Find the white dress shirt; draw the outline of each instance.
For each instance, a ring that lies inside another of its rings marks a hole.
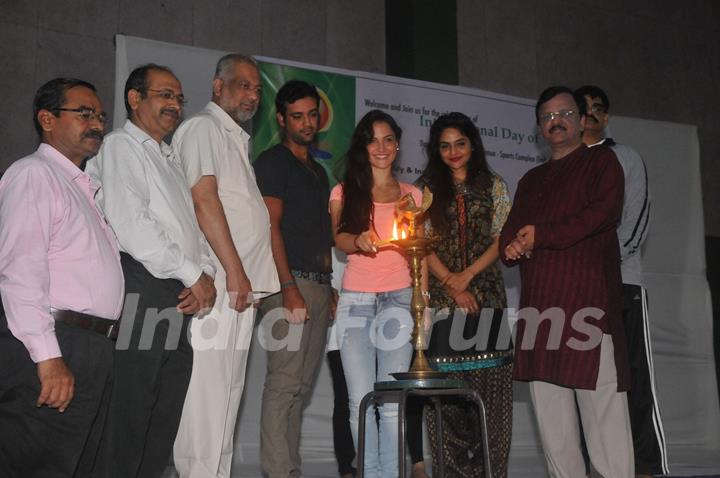
[[[115,232],[121,249],[138,261],[154,276],[160,279],[178,279],[188,288],[197,281],[203,271],[213,278],[215,269],[209,256],[209,248],[198,226],[190,192],[186,184],[179,161],[170,146],[163,142],[159,144],[129,120],[123,126],[106,136],[97,156],[88,161],[87,172],[102,183],[102,188],[97,197],[97,201]]]
[[[270,224],[268,211],[257,186],[254,172],[249,160],[248,151],[249,135],[224,111],[215,102],[210,102],[199,114],[184,122],[173,136],[173,146],[181,160],[188,186],[192,187],[204,176],[215,176],[218,187],[218,192],[228,224],[232,239],[247,275],[255,291],[275,292],[279,291],[279,283],[271,249]],[[221,267],[218,260],[216,266]]]

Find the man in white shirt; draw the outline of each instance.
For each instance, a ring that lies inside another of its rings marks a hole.
[[[239,125],[250,120],[257,110],[261,95],[261,83],[256,61],[252,58],[241,54],[229,54],[219,60],[213,82],[212,99],[201,112],[181,125],[173,138],[173,146],[179,155],[192,196],[200,227],[211,247],[216,268],[215,286],[218,292],[214,308],[206,317],[193,319],[191,331],[194,354],[193,371],[174,448],[174,465],[182,478],[229,477],[232,463],[234,429],[243,390],[248,351],[252,335],[255,312],[252,303],[265,295],[279,291],[279,284],[270,246],[270,223],[267,209],[256,183],[255,177],[248,155],[249,136]]]
[[[175,129],[180,119],[184,100],[180,83],[169,69],[149,63],[132,71],[125,85],[125,103],[129,118],[122,127],[108,135],[97,156],[88,162],[88,172],[100,179],[104,190],[97,200],[118,238],[127,294],[115,356],[115,382],[112,395],[107,430],[97,471],[101,477],[160,477],[167,465],[177,430],[192,367],[192,350],[187,337],[187,329],[192,315],[213,305],[215,299],[214,268],[195,216],[190,193],[186,185],[180,164],[172,149],[163,139]]]

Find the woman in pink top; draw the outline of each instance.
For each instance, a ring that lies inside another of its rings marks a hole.
[[[412,193],[417,204],[421,203],[421,192],[412,185],[400,182],[392,175],[392,166],[398,154],[401,130],[391,116],[379,110],[372,110],[363,117],[355,128],[347,156],[347,170],[345,182],[336,186],[331,192],[330,207],[336,246],[347,254],[348,259],[337,309],[337,334],[349,394],[350,420],[354,441],[357,447],[359,405],[364,395],[372,390],[375,382],[393,380],[391,373],[408,371],[412,353],[410,338],[412,323],[410,312],[411,293],[409,268],[402,250],[394,246],[377,247],[378,242],[391,238],[395,219],[395,202],[407,193]],[[365,477],[398,477],[397,442],[397,404],[385,404],[379,408],[379,425],[375,428],[375,409],[369,408],[366,418]]]

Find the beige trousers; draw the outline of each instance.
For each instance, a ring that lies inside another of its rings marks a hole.
[[[634,476],[633,448],[626,394],[617,392],[617,379],[612,339],[611,335],[603,335],[598,377],[595,390],[572,389],[538,381],[530,382],[530,391],[550,478],[576,478],[588,476],[581,449],[579,413],[592,467],[604,478],[630,478]]]
[[[193,318],[191,325],[191,341],[194,351],[193,369],[173,452],[175,466],[180,478],[230,478],[234,445],[233,440],[236,421],[244,387],[247,358],[252,335],[256,309],[250,308],[240,313],[228,308],[223,274],[222,288],[218,288],[216,307],[207,315],[201,318]]]
[[[282,305],[281,293],[266,300],[261,309],[264,316],[262,322],[263,334],[272,333],[272,343],[268,344],[267,361],[267,372],[262,399],[260,456],[262,469],[268,478],[284,478],[300,476],[301,460],[299,450],[303,409],[309,402],[311,389],[324,353],[330,319],[331,288],[306,279],[295,278],[308,309],[310,319],[301,325],[289,324],[284,319],[276,320],[268,319],[267,313],[272,317]],[[280,341],[287,337],[287,347]],[[272,324],[271,331],[265,329]]]

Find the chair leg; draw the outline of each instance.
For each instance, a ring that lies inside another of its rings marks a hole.
[[[405,428],[406,424],[405,417],[406,402],[409,390],[405,389],[400,394],[398,402],[398,454],[399,476],[401,478],[405,478],[406,474],[405,467],[406,456],[405,455]]]
[[[485,474],[486,478],[492,478],[492,469],[490,460],[489,445],[489,438],[488,433],[486,411],[484,403],[478,392],[473,390],[466,390],[467,396],[477,405],[480,419],[481,432],[483,451]]]
[[[373,391],[371,391],[362,398],[359,408],[358,438],[357,449],[357,478],[364,478],[364,466],[365,444],[366,413],[370,402],[375,403],[375,395]]]

